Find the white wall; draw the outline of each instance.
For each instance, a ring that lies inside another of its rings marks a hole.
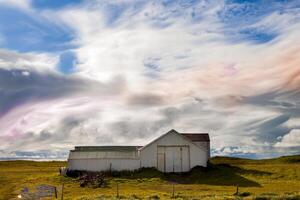
[[[160,145],[168,146],[177,145],[188,145],[190,148],[190,167],[192,168],[197,165],[206,167],[207,166],[208,154],[205,148],[199,148],[197,145],[192,143],[187,140],[186,140],[181,136],[175,133],[171,132],[168,133],[156,141],[147,146],[141,150],[140,154],[141,160],[141,166],[144,167],[157,167],[157,146]]]
[[[200,147],[201,147],[208,150],[207,153],[208,158],[210,158],[210,142],[209,141],[206,141],[202,142],[193,142]]]
[[[80,158],[82,159],[68,159],[68,169],[72,170],[76,170],[97,171],[105,171],[110,170],[110,165],[112,170],[118,171],[125,170],[132,170],[139,169],[140,167],[140,159],[101,159],[97,158],[91,159],[84,159]]]
[[[69,155],[69,159],[84,159],[89,158],[89,159],[93,158],[104,159],[111,159],[111,158],[115,159],[120,158],[120,159],[124,158],[129,159],[127,158],[133,159],[138,158],[138,152],[136,151],[70,151]]]
[[[109,169],[118,171],[123,170],[134,170],[140,168],[140,160],[138,156],[138,151],[126,151],[122,152],[114,151],[70,151],[68,162],[68,169],[73,170],[99,171],[111,170]]]

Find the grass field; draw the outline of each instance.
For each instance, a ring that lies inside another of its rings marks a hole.
[[[147,169],[131,174],[122,174],[117,177],[107,177],[108,186],[104,188],[93,188],[89,187],[81,188],[77,179],[59,176],[58,172],[58,168],[62,166],[66,166],[66,162],[45,162],[23,161],[0,161],[0,200],[16,199],[22,188],[27,187],[32,191],[37,186],[43,184],[53,185],[58,187],[58,195],[60,196],[62,183],[64,183],[64,199],[116,199],[116,188],[117,182],[119,189],[119,199],[171,199],[174,184],[174,198],[177,199],[279,199],[300,199],[300,156],[289,156],[275,159],[261,160],[251,160],[234,158],[220,157],[211,158],[209,169],[196,168],[189,173],[184,175],[168,174],[163,174],[153,169]],[[236,191],[236,185],[239,185],[239,196],[233,195]]]

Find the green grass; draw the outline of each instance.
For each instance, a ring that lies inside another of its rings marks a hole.
[[[58,176],[58,168],[62,166],[66,166],[66,162],[45,162],[23,161],[0,161],[0,199],[6,200],[16,198],[22,188],[27,187],[32,191],[37,185],[46,184],[57,186],[60,195],[60,187],[64,182],[64,199],[79,199],[83,200],[92,199],[117,199],[116,194],[116,185],[119,184],[119,199],[170,199],[172,196],[172,185],[174,184],[175,193],[173,199],[279,199],[300,199],[300,156],[288,156],[274,159],[254,160],[225,157],[215,157],[211,159],[208,168],[195,168],[191,172],[182,175],[174,174],[163,174],[154,169],[143,169],[133,173],[118,173],[113,177],[107,177],[108,186],[104,188],[80,188],[78,179],[73,178]],[[239,187],[239,194],[234,196],[237,184]]]

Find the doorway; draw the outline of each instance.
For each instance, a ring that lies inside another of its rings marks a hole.
[[[159,171],[166,172],[186,172],[190,170],[190,155],[189,146],[184,145],[182,146],[158,146],[157,153],[157,168]]]

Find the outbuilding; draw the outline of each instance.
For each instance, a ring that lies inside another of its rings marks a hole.
[[[144,146],[76,146],[75,149],[70,151],[68,161],[68,169],[71,170],[98,171],[102,171],[113,170],[117,171],[126,170],[135,170],[144,167],[154,167],[163,172],[186,172],[196,166],[200,166],[207,167],[207,162],[210,156],[210,141],[208,133],[179,133],[173,129]]]

